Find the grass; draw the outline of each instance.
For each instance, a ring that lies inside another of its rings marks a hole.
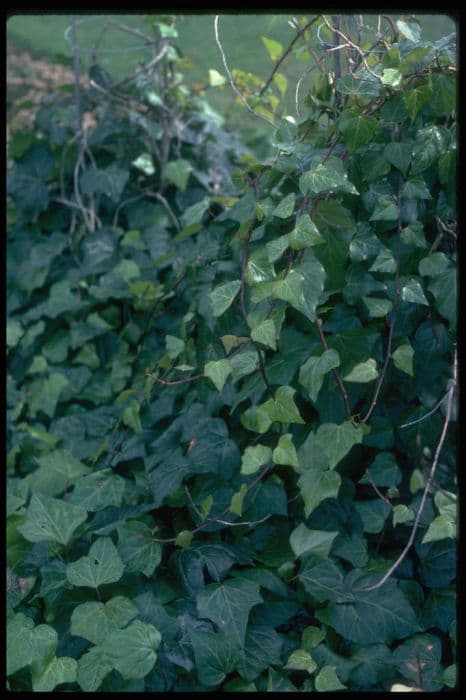
[[[221,39],[230,67],[251,72],[265,79],[269,74],[273,65],[261,40],[261,35],[274,39],[286,47],[294,36],[294,30],[287,24],[292,15],[253,14],[226,14],[220,16],[219,27]],[[10,17],[7,23],[7,38],[27,50],[35,57],[46,57],[53,61],[69,61],[71,56],[71,14],[18,14]],[[214,36],[213,14],[185,14],[178,17],[177,26],[179,37],[177,43],[186,59],[183,64],[183,73],[188,84],[206,85],[208,77],[208,69],[214,69],[225,75],[225,71]],[[99,63],[115,77],[120,77],[148,58],[147,49],[142,49],[140,40],[130,34],[112,28],[104,37],[99,54]],[[150,33],[150,17],[144,18],[140,15],[96,15],[80,14],[78,21],[78,37],[84,66],[88,66],[91,58],[91,52],[106,19],[111,18]],[[234,105],[234,97],[228,86],[209,90],[209,99],[214,107],[222,114],[231,113],[233,125],[243,128],[259,128],[261,123],[243,109]],[[455,30],[455,24],[448,15],[417,15],[423,28],[423,38],[435,40]],[[293,86],[306,66],[292,55],[283,71]],[[373,25],[375,16],[364,15],[365,22]],[[293,108],[292,90],[289,90],[289,108]]]

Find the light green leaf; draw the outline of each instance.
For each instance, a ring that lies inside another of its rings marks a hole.
[[[294,402],[294,396],[296,391],[289,386],[280,386],[273,397],[257,408],[264,412],[269,417],[272,422],[276,421],[284,423],[297,423],[304,424],[304,420],[302,419]]]
[[[271,60],[274,61],[278,60],[281,56],[283,52],[283,47],[280,43],[275,40],[267,38],[263,36],[261,38],[264,45]]]
[[[324,237],[319,232],[316,226],[309,215],[302,215],[297,218],[294,229],[288,234],[290,247],[295,250],[299,250],[321,244],[325,242]]]
[[[305,554],[310,553],[320,555],[324,557],[328,557],[333,542],[335,538],[339,533],[336,531],[332,532],[307,529],[306,524],[302,523],[294,529],[290,535],[290,544],[297,558]]]
[[[361,298],[368,310],[368,314],[370,318],[377,318],[386,316],[393,308],[393,304],[390,300],[386,299],[382,299],[366,296],[361,297]]]
[[[232,496],[230,504],[230,511],[236,514],[241,517],[242,515],[242,511],[244,499],[248,491],[248,488],[246,484],[242,484],[239,491],[238,491]]]
[[[213,315],[217,317],[221,316],[230,306],[240,289],[241,285],[240,280],[233,280],[217,287],[211,291],[209,295],[211,302]]]
[[[227,674],[231,672],[236,668],[240,658],[237,645],[225,633],[216,633],[205,630],[191,629],[189,635],[193,649],[199,681],[206,686],[215,686],[221,684]]]
[[[81,506],[87,510],[93,512],[98,511],[110,506],[120,506],[122,501],[125,488],[125,480],[110,469],[102,469],[85,476],[78,479],[69,499],[71,503]]]
[[[284,96],[287,90],[288,85],[288,81],[286,77],[281,73],[275,73],[273,80],[277,86],[279,90],[282,97]]]
[[[396,203],[394,198],[388,195],[383,195],[378,198],[376,206],[370,218],[370,221],[394,221],[398,220],[399,214],[399,208]]]
[[[411,376],[414,376],[413,364],[414,350],[410,344],[403,344],[396,349],[392,354],[392,358],[394,363],[397,368]]]
[[[82,557],[76,561],[68,564],[66,574],[68,581],[75,586],[86,586],[94,588],[98,588],[101,584],[113,583],[119,580],[123,574],[124,570],[124,566],[116,549],[110,537],[100,537],[94,542],[89,551],[88,555]]]
[[[129,599],[122,596],[116,596],[106,603],[96,602],[88,602],[78,605],[73,611],[71,615],[71,634],[80,636],[90,641],[94,644],[101,644],[116,630],[127,625],[133,619],[138,615],[138,610]]]
[[[128,521],[118,528],[118,552],[128,572],[141,572],[147,577],[151,577],[155,569],[161,561],[162,551],[160,543],[155,541],[151,529],[143,523],[138,521]]]
[[[413,303],[422,304],[427,306],[429,305],[427,300],[422,289],[421,285],[418,280],[413,279],[409,279],[401,288],[401,299],[406,302]]]
[[[185,344],[183,340],[177,337],[168,334],[165,338],[166,351],[169,358],[174,360],[182,353],[185,347]]]
[[[414,516],[414,511],[410,508],[403,504],[397,504],[393,509],[393,526],[407,522],[413,520]]]
[[[387,248],[382,248],[378,254],[376,258],[369,269],[370,272],[382,272],[390,274],[396,272],[396,261],[391,251]]]
[[[285,666],[284,667],[285,669],[301,671],[307,671],[310,675],[314,672],[317,667],[316,663],[313,659],[309,652],[303,649],[295,649],[289,657]]]
[[[34,621],[29,617],[22,613],[18,613],[8,622],[7,629],[6,645],[7,657],[7,676],[14,674],[22,668],[29,665],[31,656],[31,639],[34,626]]]
[[[276,328],[274,323],[272,319],[266,319],[252,329],[251,333],[251,337],[255,342],[259,342],[270,347],[274,350],[276,350]]]
[[[187,208],[181,217],[181,220],[185,228],[178,234],[177,238],[181,239],[185,237],[185,235],[189,235],[190,228],[195,225],[200,225],[204,214],[210,206],[210,197],[204,197],[203,199]]]
[[[328,498],[336,498],[341,484],[341,477],[337,472],[329,470],[322,470],[318,467],[314,468],[312,467],[307,469],[301,476],[298,481],[298,485],[305,504],[304,511],[307,518],[321,503],[321,502]]]
[[[126,679],[134,679],[143,678],[152,670],[157,658],[156,652],[161,642],[161,634],[153,625],[145,623],[139,620],[135,620],[126,628],[113,633],[102,646],[107,654],[113,667]]]
[[[310,192],[314,194],[342,192],[359,195],[358,191],[348,179],[346,173],[341,171],[336,170],[333,164],[323,164],[319,163],[315,167],[301,175],[299,181],[300,191],[304,194]]]
[[[274,281],[271,288],[273,298],[286,301],[299,310],[304,303],[303,291],[304,277],[299,273],[291,269],[285,278]]]
[[[268,414],[267,410],[260,406],[256,407],[254,406],[246,410],[240,417],[241,424],[248,430],[260,433],[266,433],[272,422]]]
[[[352,370],[342,378],[347,382],[364,383],[370,382],[377,378],[378,374],[376,360],[371,358],[354,366]]]
[[[355,427],[351,422],[347,421],[340,425],[329,423],[322,424],[318,429],[315,435],[315,440],[316,444],[327,457],[329,461],[329,468],[334,469],[354,445],[362,443],[363,435],[363,429],[359,427]]]
[[[197,610],[199,617],[209,619],[213,622],[237,645],[241,648],[244,646],[247,623],[250,611],[252,607],[264,601],[258,591],[258,586],[246,580],[238,578],[219,584],[207,584],[197,596]]]
[[[193,532],[188,530],[184,530],[179,532],[175,540],[175,545],[183,549],[187,549],[190,547],[193,537]]]
[[[427,85],[421,85],[404,93],[404,102],[408,113],[412,121],[417,117],[423,106],[431,101],[432,97],[432,89]]]
[[[456,518],[445,514],[441,514],[434,518],[434,519],[430,524],[422,540],[422,544],[430,542],[434,542],[448,538],[453,538],[454,540],[457,536]]]
[[[247,447],[243,454],[241,468],[241,473],[247,475],[253,474],[259,470],[261,466],[271,460],[272,456],[272,451],[270,447],[259,444],[257,445]]]
[[[13,347],[17,344],[24,333],[24,330],[20,322],[16,319],[7,319],[7,346]]]
[[[36,460],[39,466],[36,470],[25,478],[30,488],[33,493],[40,493],[50,496],[55,496],[73,485],[77,478],[90,472],[90,469],[81,462],[77,460],[66,450],[55,450]]]
[[[60,395],[65,386],[69,384],[68,379],[61,374],[53,373],[48,376],[35,381],[30,386],[30,390],[29,407],[31,416],[35,417],[38,411],[42,411],[50,418],[54,417],[56,407]]]
[[[193,168],[189,161],[182,159],[177,159],[179,160],[172,161],[166,164],[163,174],[166,179],[177,187],[181,191],[185,191],[189,178]]]
[[[421,28],[418,22],[413,20],[409,21],[405,21],[400,19],[396,21],[397,28],[407,39],[415,43],[419,43],[421,36]]]
[[[340,365],[340,359],[337,350],[326,350],[319,356],[312,356],[301,366],[299,374],[299,382],[307,390],[312,401],[316,401],[324,380],[325,375],[330,371]]]
[[[122,415],[122,420],[124,424],[138,434],[141,434],[143,431],[142,425],[140,419],[140,403],[136,400],[132,400],[124,409]]]
[[[55,541],[65,545],[69,543],[75,531],[87,518],[87,512],[82,506],[76,506],[61,500],[45,496],[33,494],[27,513],[26,521],[18,527],[18,531],[30,542]]]
[[[386,85],[388,85],[395,88],[399,86],[402,80],[402,76],[401,72],[396,69],[391,69],[389,68],[384,70],[381,76],[381,82]]]
[[[94,646],[87,652],[78,659],[77,681],[82,690],[86,692],[95,692],[100,686],[102,682],[107,675],[112,670],[113,666],[110,656],[101,646]]]
[[[208,73],[209,75],[209,84],[211,87],[215,87],[223,85],[226,83],[226,78],[217,71],[218,70],[213,69],[209,69]]]
[[[331,692],[345,689],[348,687],[341,683],[336,672],[336,666],[325,665],[320,670],[315,679],[315,689],[319,692]]]
[[[446,271],[450,264],[450,262],[446,255],[442,252],[434,252],[421,260],[418,266],[419,274],[422,276],[437,277]]]
[[[266,245],[267,255],[268,262],[272,263],[279,259],[283,253],[289,245],[290,234],[285,234],[265,244]]]
[[[296,450],[293,443],[291,434],[288,433],[281,436],[277,445],[273,451],[272,457],[274,464],[285,465],[289,465],[298,468],[299,464]]]
[[[204,376],[209,377],[219,392],[221,392],[228,377],[232,373],[233,369],[230,363],[227,359],[222,359],[224,360],[212,361],[207,362],[204,367]]]
[[[141,153],[136,159],[132,161],[132,165],[145,174],[149,176],[155,174],[155,169],[152,157],[149,153]]]
[[[279,203],[274,209],[272,213],[275,217],[284,219],[290,217],[294,211],[295,203],[295,193],[290,193],[282,200]]]
[[[50,692],[54,690],[56,686],[65,683],[75,683],[77,675],[77,662],[74,658],[68,657],[54,657],[46,667],[39,670],[32,664],[31,668],[32,686],[34,692]]]

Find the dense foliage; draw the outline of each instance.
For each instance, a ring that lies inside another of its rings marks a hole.
[[[274,41],[263,40],[272,60],[272,78],[210,71],[211,86],[231,81],[256,113],[273,122],[275,155],[263,163],[226,131],[202,95],[189,94],[178,71],[180,52],[170,44],[177,32],[167,19],[153,20],[155,60],[131,82],[115,85],[96,63],[80,95],[67,85],[40,107],[33,131],[13,135],[9,144],[8,319],[8,677],[12,690],[155,691],[310,691],[388,689],[399,683],[432,692],[455,686],[456,474],[455,470],[456,198],[456,79],[454,35],[435,43],[422,41],[416,21],[386,22],[386,30],[357,45],[327,16],[301,20],[291,51],[300,51],[309,74],[316,58],[303,48],[317,36],[323,53],[296,119],[279,113],[287,79],[279,70],[286,51]],[[76,107],[85,128],[76,130]]]

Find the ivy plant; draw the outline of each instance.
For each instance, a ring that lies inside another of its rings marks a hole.
[[[380,16],[376,32],[351,16],[316,15],[292,20],[296,35],[288,48],[264,36],[272,67],[266,79],[230,68],[221,42],[221,18],[215,18],[214,33],[226,72],[209,71],[209,90],[230,87],[250,118],[268,121],[274,155],[263,161],[225,129],[203,94],[190,93],[183,83],[174,17],[147,17],[154,56],[127,79],[116,81],[95,62],[84,85],[65,86],[38,109],[34,130],[13,135],[9,143],[8,280],[8,495],[7,510],[8,684],[13,691],[257,692],[416,689],[433,692],[456,685],[456,486],[454,424],[456,417],[456,36],[428,43],[415,19]],[[306,68],[295,90],[296,114],[285,113],[286,59],[296,53]],[[75,72],[80,53],[74,42]]]

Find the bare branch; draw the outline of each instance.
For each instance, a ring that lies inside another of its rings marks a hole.
[[[400,429],[402,429],[416,424],[419,423],[427,418],[435,412],[447,397],[448,396],[448,392],[447,391],[444,395],[437,403],[428,413],[421,417],[413,421],[404,424],[399,426]]]
[[[253,108],[249,104],[244,95],[240,92],[235,83],[232,75],[227,63],[225,53],[219,38],[218,25],[219,15],[216,15],[214,19],[214,29],[216,42],[219,48],[224,66],[228,76],[231,88],[244,104],[250,113],[275,127],[275,122],[255,112]]]

